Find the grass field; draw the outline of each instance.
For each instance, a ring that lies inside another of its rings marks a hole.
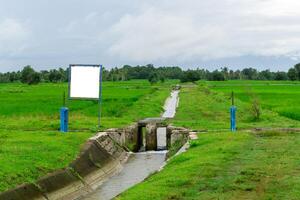
[[[196,84],[188,83],[183,85],[180,95],[180,104],[175,118],[169,121],[175,125],[197,130],[208,130],[209,134],[202,134],[199,139],[191,144],[192,148],[187,152],[171,160],[162,172],[152,176],[143,183],[132,188],[119,198],[124,199],[274,199],[296,199],[300,194],[299,182],[300,136],[292,133],[266,132],[259,135],[245,132],[245,129],[262,127],[269,128],[283,127],[300,128],[300,122],[298,118],[300,83],[281,82],[237,81],[228,81],[224,82],[200,82]],[[30,182],[51,171],[66,166],[78,154],[80,147],[86,139],[95,133],[97,121],[97,103],[90,101],[67,101],[70,112],[70,127],[73,131],[67,134],[61,134],[57,131],[59,126],[59,109],[62,103],[62,93],[67,90],[67,84],[43,84],[35,86],[30,86],[19,84],[0,84],[0,192],[24,182]],[[103,123],[101,129],[125,126],[139,119],[159,116],[162,111],[162,106],[170,91],[171,86],[177,82],[168,82],[152,86],[146,81],[130,81],[126,82],[104,82]],[[229,125],[229,109],[231,102],[229,98],[232,89],[236,94],[237,118],[238,132],[234,134],[228,133]],[[253,93],[259,98],[262,109],[262,114],[259,120],[254,120],[250,110]]]
[[[223,86],[226,84],[228,85],[232,81],[227,81],[225,82],[199,82],[197,85],[195,84],[184,85],[180,95],[180,104],[178,111],[174,120],[172,120],[175,125],[182,126],[199,130],[228,130],[230,125],[230,118],[229,111],[231,104],[230,96],[231,90],[235,90],[236,96],[235,103],[237,107],[237,129],[260,128],[265,127],[263,128],[287,127],[291,128],[296,127],[300,128],[300,120],[280,114],[277,110],[289,110],[291,115],[297,115],[299,110],[300,102],[298,100],[300,96],[300,83],[295,85],[286,85],[287,89],[285,90],[278,86],[268,85],[264,85],[265,89],[261,87],[261,92],[258,97],[262,108],[262,113],[259,120],[255,120],[251,112],[251,107],[250,96],[249,98],[243,89],[244,94],[234,87],[245,87],[248,83],[246,81],[244,86],[240,86],[241,82],[233,82],[237,85],[231,86]],[[290,95],[283,95],[287,98],[281,98],[281,101],[275,105],[275,103],[271,104],[271,102],[275,102],[279,93],[287,93]],[[260,82],[253,81],[251,84],[255,85]],[[270,91],[276,92],[275,97]],[[274,106],[272,109],[270,105]]]
[[[67,105],[70,110],[70,128],[72,131],[66,134],[62,134],[58,132],[59,124],[59,110],[62,105],[62,101],[63,91],[67,92],[67,84],[43,84],[30,86],[22,84],[0,84],[0,167],[0,192],[6,190],[24,182],[31,182],[51,171],[64,167],[74,159],[78,153],[82,144],[97,131],[96,124],[97,126],[98,106],[97,102],[89,101],[67,101]],[[125,126],[140,119],[147,117],[158,117],[163,110],[162,107],[171,90],[171,85],[177,82],[167,82],[151,86],[145,79],[140,81],[114,82],[105,82],[103,88],[102,129]]]
[[[67,84],[43,84],[30,86],[22,84],[0,84],[0,129],[21,130],[58,130],[59,126],[59,110],[63,103],[63,92],[67,92]],[[171,84],[177,82],[165,82],[167,83],[152,86],[145,80],[140,81],[114,82],[104,82],[103,89],[103,96],[102,117],[103,125],[102,129],[122,126],[147,116],[158,116],[162,111],[162,107],[157,104],[162,105],[168,95],[171,88]],[[83,130],[90,129],[94,130],[97,124],[98,110],[98,101],[88,101],[72,100],[67,102],[67,106],[70,110],[70,130]]]
[[[224,82],[207,82],[210,88],[216,91],[225,93],[228,96],[233,90],[237,98],[245,102],[250,102],[255,95],[259,100],[261,104],[263,109],[270,110],[277,113],[282,116],[297,120],[300,120],[300,82],[274,81],[228,81]]]
[[[170,121],[178,126],[183,126],[198,130],[209,130],[204,134],[199,134],[199,139],[191,142],[191,148],[186,152],[172,159],[161,172],[153,175],[142,183],[130,189],[117,199],[128,199],[132,200],[139,199],[173,199],[177,200],[186,199],[233,199],[237,200],[244,199],[299,199],[300,193],[300,144],[300,133],[284,133],[271,131],[254,134],[242,130],[245,129],[262,127],[269,128],[283,127],[300,128],[300,121],[291,115],[297,115],[299,106],[299,83],[277,82],[272,83],[255,81],[246,82],[234,81],[226,82],[200,82],[196,84],[184,84],[180,96],[180,104],[175,119]],[[254,120],[250,111],[251,101],[244,89],[247,85],[251,86],[260,100],[262,107],[262,114],[260,120]],[[229,109],[231,104],[230,97],[231,90],[235,90],[236,98],[238,132],[229,134]],[[290,115],[282,115],[278,110],[290,110]],[[279,99],[280,94],[286,94]]]
[[[172,159],[162,171],[152,176],[142,183],[130,189],[118,198],[124,200],[146,200],[161,199],[165,200],[172,199],[178,200],[187,199],[233,199],[237,200],[244,199],[295,199],[299,199],[300,193],[300,153],[300,134],[285,134],[273,132],[268,132],[257,135],[241,132],[237,134],[227,133],[201,134],[198,140],[191,143],[191,148],[186,152]]]

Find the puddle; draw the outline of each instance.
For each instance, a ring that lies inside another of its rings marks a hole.
[[[101,185],[97,190],[85,197],[81,198],[81,200],[108,200],[113,198],[125,191],[136,184],[141,182],[151,174],[160,169],[164,165],[167,151],[154,151],[152,152],[132,153],[128,159],[127,163],[125,163],[121,172],[112,177]]]
[[[174,118],[176,113],[176,109],[178,106],[179,100],[178,93],[179,95],[179,90],[174,90],[171,92],[171,96],[167,99],[164,107],[165,111],[162,116],[164,118]]]

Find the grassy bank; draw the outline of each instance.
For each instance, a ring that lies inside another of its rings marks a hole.
[[[0,84],[0,167],[0,192],[8,189],[25,182],[31,182],[44,175],[56,169],[64,167],[74,159],[78,153],[82,144],[96,132],[98,103],[91,101],[67,101],[67,105],[70,110],[70,126],[71,132],[66,134],[62,134],[58,132],[59,124],[59,110],[62,104],[62,95],[64,91],[67,92],[67,84],[43,84],[30,86],[22,84]],[[102,129],[117,127],[123,127],[140,119],[147,117],[158,117],[163,110],[163,105],[165,100],[169,95],[171,89],[171,85],[177,82],[168,82],[151,85],[145,80],[138,81],[116,82],[105,82],[103,89],[103,98]]]
[[[56,169],[62,168],[66,166],[78,155],[81,145],[85,142],[88,137],[92,136],[92,133],[73,133],[63,134],[56,132],[42,132],[36,131],[32,132],[8,131],[0,130],[0,137],[0,192],[16,186],[19,184],[26,182],[33,182],[38,178]]]
[[[297,117],[298,111],[299,84],[284,83],[250,82],[200,82],[196,84],[184,84],[180,93],[180,104],[175,119],[171,120],[174,125],[187,127],[191,129],[215,131],[215,134],[202,134],[197,141],[192,143],[192,148],[187,152],[173,159],[162,172],[151,177],[141,184],[131,189],[119,198],[124,199],[240,199],[244,198],[255,199],[285,199],[289,196],[296,197],[300,194],[300,190],[296,185],[299,176],[298,163],[300,152],[300,137],[296,134],[284,134],[271,132],[258,135],[249,134],[241,131],[236,134],[226,133],[229,128],[229,111],[230,103],[229,94],[233,88],[236,94],[237,122],[239,130],[257,127],[300,127],[300,122]],[[67,134],[58,133],[59,121],[59,109],[62,104],[62,93],[67,91],[67,84],[42,84],[35,86],[30,86],[19,84],[0,84],[0,192],[24,182],[31,182],[51,171],[66,166],[78,153],[81,145],[96,131],[97,117],[97,103],[92,101],[67,101],[67,105],[70,109],[70,128],[75,131]],[[126,82],[104,82],[102,129],[125,126],[139,119],[159,116],[162,111],[162,106],[170,91],[171,86],[177,82],[168,82],[151,86],[147,81],[130,81]],[[262,111],[260,119],[254,119],[251,110],[251,96],[244,88],[249,85],[261,102]],[[287,114],[282,114],[284,110]]]
[[[212,87],[213,84],[217,84],[221,85],[229,82],[219,82],[213,83],[201,82],[197,84],[190,84],[184,85],[180,94],[180,104],[175,119],[171,121],[176,125],[199,130],[205,129],[206,130],[228,130],[230,125],[230,120],[229,109],[231,105],[230,95],[231,91],[228,87],[227,91],[222,90],[218,91],[219,86]],[[261,108],[261,116],[258,120],[254,118],[251,107],[252,105],[250,101],[244,101],[242,97],[240,100],[240,94],[235,89],[236,95],[235,103],[237,107],[237,129],[245,129],[259,127],[273,128],[278,127],[300,127],[300,121],[284,116],[267,106],[263,106],[272,101],[276,101],[276,95],[273,99],[272,94],[269,94],[268,98],[260,98]],[[281,105],[281,109],[290,109],[290,107],[298,104],[291,104],[290,101],[298,101],[299,91],[294,89],[295,86],[289,84],[288,90],[292,90],[294,93],[285,96],[286,98],[282,98]],[[272,85],[267,86],[261,92],[262,95],[267,94],[269,90],[274,90]],[[292,112],[296,116],[299,110],[295,109]],[[283,89],[277,88],[277,93],[280,93]],[[253,83],[257,83],[254,80]]]
[[[118,199],[180,199],[298,199],[300,192],[299,181],[300,173],[299,169],[300,151],[300,134],[285,134],[272,132],[255,135],[246,133],[230,134],[232,133],[212,134],[202,134],[197,141],[193,141],[189,150],[177,157],[173,158],[161,172],[152,176],[142,183],[130,189],[119,197]]]
[[[68,93],[67,84],[43,84],[30,86],[22,84],[0,84],[0,102],[1,106],[0,113],[0,129],[27,130],[47,130],[54,131],[58,129],[59,125],[59,110],[63,103],[63,92]],[[162,111],[162,106],[169,93],[172,84],[177,82],[167,82],[163,84],[151,85],[145,80],[135,80],[137,81],[114,82],[104,82],[103,87],[103,98],[102,115],[103,125],[102,129],[114,127],[120,127],[142,118],[150,116],[158,116]],[[93,101],[67,100],[67,106],[70,110],[70,129],[75,130],[80,130],[93,129],[97,125],[98,109],[98,101]]]
[[[237,98],[244,102],[250,103],[253,99],[253,97],[258,99],[263,109],[270,110],[277,113],[281,116],[300,121],[300,82],[280,81],[228,81],[224,82],[205,82],[211,89],[215,91],[224,93],[226,96],[230,96],[231,91],[235,92]]]
[[[300,127],[300,120],[280,114],[275,107],[270,106],[270,102],[276,102],[277,96],[272,97],[273,93],[287,93],[291,95],[283,95],[277,106],[288,110],[292,100],[297,104],[298,92],[294,87],[299,87],[289,83],[283,87],[287,87],[286,91],[279,85],[274,86],[265,82],[249,81],[251,82],[233,82],[237,85],[223,87],[230,82],[200,82],[196,84],[184,84],[180,96],[180,104],[175,119],[170,121],[176,125],[198,130],[208,130],[209,133],[199,135],[199,139],[191,143],[191,148],[186,152],[172,159],[162,171],[152,176],[140,184],[130,189],[119,197],[119,199],[201,199],[298,199],[300,192],[299,181],[300,173],[299,169],[300,151],[300,134],[292,133],[266,132],[259,134],[251,134],[241,130],[234,134],[227,132],[229,128],[229,109],[231,105],[230,92],[236,87],[245,87],[250,84],[259,87],[262,83],[265,89],[261,88],[259,95],[262,111],[261,116],[259,120],[254,119],[251,110],[251,101],[247,99],[248,93],[240,93],[236,89],[237,123],[239,130],[258,127],[274,128],[279,127]],[[297,109],[293,109],[292,113],[298,113]],[[276,82],[281,85],[284,83]]]

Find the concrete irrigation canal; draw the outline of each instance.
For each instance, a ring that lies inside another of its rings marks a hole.
[[[176,113],[176,108],[178,107],[179,103],[179,90],[174,90],[171,92],[171,96],[167,99],[164,107],[165,111],[162,116],[164,118],[174,118]]]
[[[166,151],[159,151],[157,152],[152,152],[132,153],[128,159],[128,161],[124,164],[123,168],[120,173],[114,176],[107,181],[94,192],[87,196],[81,199],[90,200],[102,200],[111,199],[136,184],[142,182],[146,178],[152,173],[160,169],[160,167],[164,164],[166,156]]]
[[[0,200],[28,200],[32,199],[41,200],[101,200],[112,199],[136,184],[141,182],[154,172],[159,170],[164,166],[166,159],[176,153],[188,140],[191,133],[188,129],[171,126],[166,123],[166,118],[174,118],[179,99],[179,87],[171,92],[171,96],[167,99],[164,107],[165,111],[160,118],[147,118],[124,128],[116,129],[109,129],[96,135],[88,140],[75,160],[67,167],[49,174],[33,183],[27,183],[0,194]]]
[[[144,151],[146,146],[142,145],[139,151],[143,152],[136,153],[131,153],[127,161],[123,166],[122,170],[117,174],[108,180],[95,191],[84,197],[80,199],[85,200],[108,200],[113,198],[125,191],[129,188],[141,182],[151,174],[159,169],[164,166],[166,158],[167,152],[167,131],[166,127],[158,127],[157,130],[157,151]],[[162,116],[164,118],[173,118],[175,115],[179,100],[179,90],[173,90],[170,97],[166,101],[164,108],[165,111]],[[152,118],[154,119],[145,119],[140,122],[141,125],[149,123],[152,121],[159,121],[162,119],[156,118],[158,119]],[[145,144],[145,138],[142,143]]]

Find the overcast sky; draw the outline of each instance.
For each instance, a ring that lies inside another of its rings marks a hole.
[[[229,66],[233,69],[252,66],[260,69],[285,70],[300,61],[300,0],[213,0],[206,1],[194,0],[89,0],[8,0],[0,0],[0,71],[10,71],[19,69],[28,64],[37,69],[46,69],[60,67],[66,67],[71,63],[99,63],[109,68],[126,64],[134,65],[152,63],[156,65],[178,65],[185,68],[202,67],[213,69],[224,66]]]

